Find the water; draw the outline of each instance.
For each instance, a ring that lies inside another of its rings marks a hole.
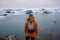
[[[9,17],[9,15],[3,18],[0,18],[0,36],[8,35],[12,34],[17,36],[18,39],[24,39],[25,35],[24,32],[24,23],[26,19],[27,17],[28,19],[28,15],[26,14],[22,15],[10,15]],[[38,32],[38,36],[40,36],[49,32],[53,32],[59,35],[60,35],[59,32],[60,34],[59,30],[60,32],[60,20],[59,16],[60,18],[60,13],[56,13],[55,11],[55,13],[45,14],[44,13],[38,14],[34,14],[34,16],[38,24],[39,31]]]

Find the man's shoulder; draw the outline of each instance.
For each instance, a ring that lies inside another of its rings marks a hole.
[[[25,23],[28,23],[28,21],[25,21]]]

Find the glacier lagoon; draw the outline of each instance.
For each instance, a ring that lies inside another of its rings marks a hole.
[[[1,16],[0,19],[0,36],[8,35],[12,35],[11,34],[16,36],[18,40],[19,39],[23,39],[22,40],[25,38],[24,29],[24,23],[27,18],[28,18],[28,14],[24,14],[24,11],[22,15],[21,12],[19,15],[19,12],[17,16],[17,14],[13,15],[8,15],[4,17]],[[42,37],[40,36],[45,37],[46,35],[50,33],[55,34],[55,36],[56,36],[60,37],[60,20],[59,16],[60,18],[60,13],[58,12],[52,12],[54,13],[44,14],[46,13],[41,13],[33,14],[38,24],[39,31],[38,32],[38,37],[36,38]],[[57,37],[56,40],[58,39]],[[44,38],[44,39],[45,39],[46,38]]]

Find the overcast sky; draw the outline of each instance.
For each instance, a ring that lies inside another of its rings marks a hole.
[[[0,0],[0,8],[60,8],[60,0]]]

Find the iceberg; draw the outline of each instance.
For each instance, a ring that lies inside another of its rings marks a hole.
[[[6,16],[0,16],[0,18],[4,18]]]

